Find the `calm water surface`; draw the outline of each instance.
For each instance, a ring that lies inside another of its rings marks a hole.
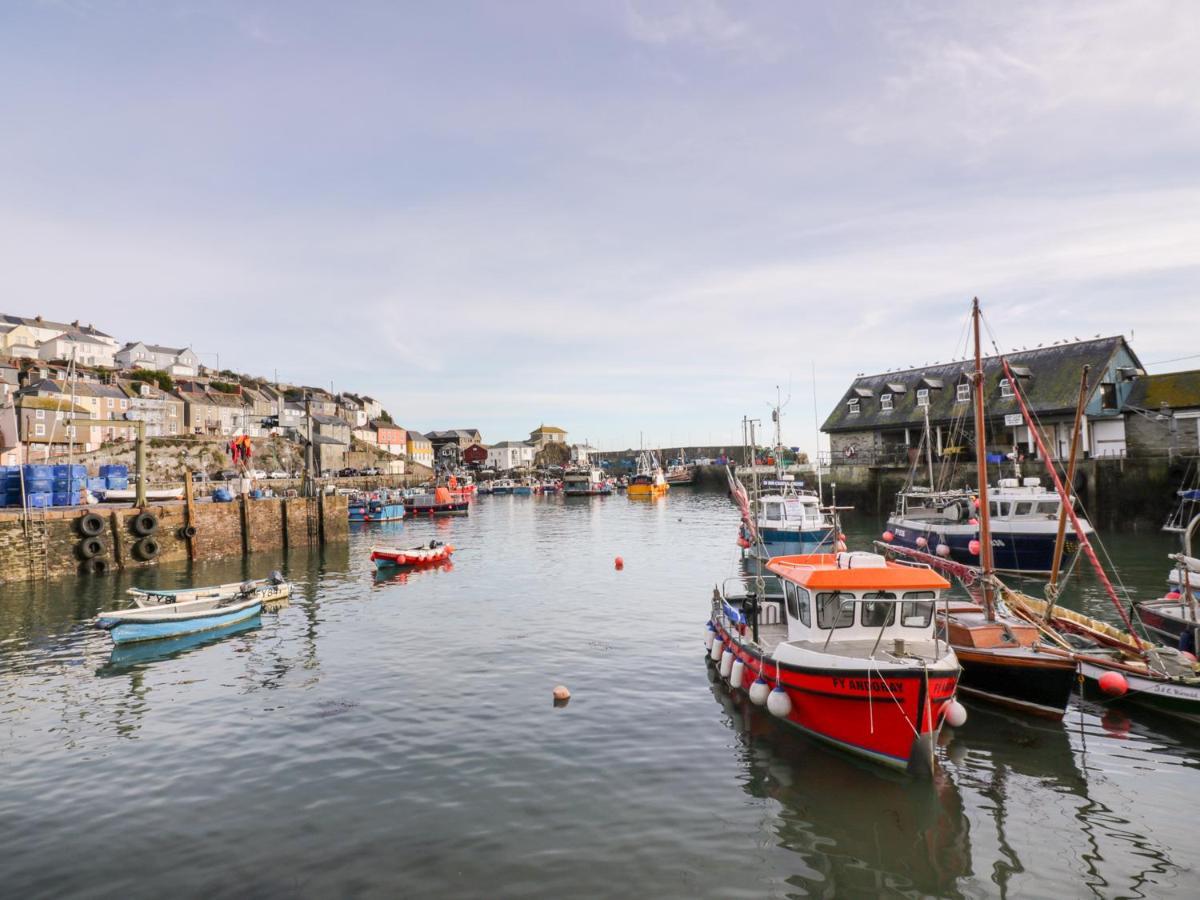
[[[713,584],[737,572],[736,515],[723,494],[676,490],[665,500],[481,497],[466,520],[384,527],[389,538],[414,543],[436,536],[457,546],[453,567],[377,580],[367,554],[381,531],[354,534],[348,547],[137,573],[138,584],[217,583],[282,569],[298,586],[291,605],[202,646],[142,647],[114,659],[108,636],[87,626],[98,609],[119,605],[129,578],[0,587],[0,890],[11,897],[301,896],[679,897],[854,896],[1193,897],[1198,893],[1200,755],[1194,730],[1087,700],[1075,702],[1061,725],[970,707],[969,723],[944,738],[935,782],[911,783],[814,744],[711,680],[701,642]],[[1141,597],[1161,594],[1171,540],[1155,534],[1110,537],[1107,543],[1129,588]],[[1079,578],[1069,602],[1113,619],[1090,578]],[[877,535],[878,522],[848,522],[852,545]],[[568,707],[555,709],[549,695],[558,682],[574,692]]]

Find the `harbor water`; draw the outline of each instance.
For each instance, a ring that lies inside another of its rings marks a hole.
[[[576,897],[1007,896],[1193,897],[1197,891],[1200,736],[1196,729],[1090,697],[1074,699],[1063,723],[1049,723],[968,703],[968,723],[943,737],[934,781],[912,782],[815,744],[725,688],[705,662],[703,633],[714,585],[738,571],[737,514],[724,494],[677,489],[663,500],[502,496],[478,498],[468,518],[353,528],[349,545],[135,573],[136,584],[162,587],[229,582],[281,569],[296,586],[290,605],[204,639],[113,649],[109,636],[88,626],[97,611],[120,605],[131,578],[113,577],[0,586],[0,883],[10,897]],[[1168,534],[1107,535],[1105,543],[1127,588],[1140,599],[1162,594],[1173,544]],[[368,557],[374,541],[413,544],[435,537],[456,547],[452,567],[377,576]],[[1066,603],[1116,621],[1092,577],[1075,571]],[[882,523],[852,518],[845,524],[852,548],[865,548]],[[553,706],[551,689],[561,682],[573,693],[566,707]]]

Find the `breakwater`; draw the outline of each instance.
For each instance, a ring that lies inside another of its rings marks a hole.
[[[348,539],[347,497],[332,494],[309,498],[241,498],[229,503],[195,502],[189,511],[186,501],[150,504],[143,508],[113,508],[97,507],[32,510],[27,516],[20,511],[0,513],[0,582],[28,581],[87,573],[96,574],[155,566],[163,562],[216,559],[260,552],[344,542]]]

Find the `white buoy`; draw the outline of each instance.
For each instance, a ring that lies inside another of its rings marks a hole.
[[[711,647],[710,658],[715,662],[719,661],[724,647],[724,641],[718,636],[716,636]]]
[[[764,705],[767,701],[770,690],[769,684],[763,678],[759,677],[751,685],[748,693],[751,701],[755,704],[760,706]]]
[[[745,665],[742,659],[738,658],[733,663],[729,681],[731,687],[739,690],[742,686],[745,674]]]
[[[706,626],[705,637],[705,646],[706,650],[711,650],[714,641],[716,636],[716,629],[710,621]]]
[[[950,547],[944,543],[939,543],[936,548],[937,555],[944,558],[950,556]]]
[[[770,692],[767,699],[767,708],[770,713],[781,718],[787,718],[791,711],[792,704],[789,696],[783,688],[778,686]]]
[[[967,719],[967,711],[965,707],[956,700],[952,700],[946,707],[945,718],[945,722],[951,726],[957,728],[964,724]]]
[[[729,678],[732,668],[735,656],[731,649],[725,649],[721,657],[719,672],[723,678]]]

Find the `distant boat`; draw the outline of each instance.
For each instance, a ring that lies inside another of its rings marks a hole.
[[[635,498],[655,498],[666,494],[670,487],[659,464],[652,454],[643,451],[639,456],[637,472],[630,481],[627,488],[627,496]]]
[[[423,516],[465,516],[469,514],[469,502],[465,500],[455,500],[448,489],[444,487],[438,487],[434,494],[425,494],[405,499],[405,516],[409,518]]]
[[[98,627],[108,630],[114,642],[119,644],[179,637],[183,635],[223,628],[261,613],[264,603],[282,601],[290,595],[290,585],[284,583],[259,585],[248,592],[230,597],[217,596],[127,610],[118,610],[101,613],[97,620]]]
[[[156,502],[182,499],[185,490],[181,487],[168,489],[147,489],[145,499],[149,502]],[[104,490],[102,498],[103,502],[133,502],[137,499],[136,489]]]
[[[348,506],[349,521],[354,522],[382,522],[397,521],[403,519],[405,514],[405,508],[401,498],[395,498],[385,491],[380,493],[362,497],[351,501]]]
[[[444,562],[450,558],[454,551],[454,547],[438,541],[432,541],[428,544],[404,548],[380,546],[373,547],[370,557],[378,569],[405,566],[431,565]]]
[[[512,494],[514,490],[515,485],[512,479],[504,478],[494,480],[491,484],[491,494],[498,495]]]
[[[598,496],[611,494],[612,488],[601,469],[580,467],[568,470],[563,477],[563,492],[565,496]]]
[[[669,465],[665,475],[665,479],[668,484],[672,486],[689,486],[694,483],[696,474],[696,466],[682,461]]]

